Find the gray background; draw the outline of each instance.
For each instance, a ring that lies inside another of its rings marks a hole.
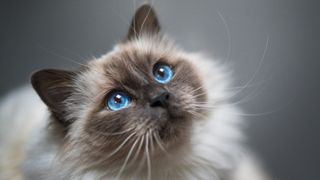
[[[235,81],[233,86],[242,86],[249,81],[250,85],[235,98],[247,113],[254,114],[245,116],[251,121],[247,131],[250,140],[250,144],[265,164],[272,175],[281,180],[320,180],[319,161],[320,154],[319,131],[320,120],[318,111],[320,87],[319,78],[319,11],[320,7],[318,1],[274,0],[201,0],[196,1],[186,0],[156,0],[154,3],[164,30],[186,49],[193,51],[203,51],[219,59],[226,60],[228,56],[233,65]],[[119,1],[87,0],[30,0],[26,1],[8,0],[0,0],[0,95],[7,93],[12,89],[26,83],[32,71],[42,68],[63,68],[78,67],[70,59],[82,62],[93,56],[99,56],[111,49],[113,44],[121,39],[125,33],[134,10],[134,4],[132,0]],[[269,42],[264,59],[260,61],[264,50],[269,36]]]

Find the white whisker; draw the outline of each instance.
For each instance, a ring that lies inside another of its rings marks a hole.
[[[144,19],[140,28],[140,31],[138,32],[142,32],[142,30],[147,19],[151,11],[151,9],[152,5],[151,5]]]
[[[140,138],[137,138],[131,148],[130,151],[129,151],[127,156],[118,174],[116,178],[117,179],[119,179],[126,166],[133,151]]]
[[[195,98],[201,96],[203,96],[207,94],[205,91],[204,93],[200,93],[192,97]]]
[[[151,172],[151,162],[149,150],[149,137],[150,139],[149,133],[147,133],[146,144],[145,148],[147,159],[147,167],[148,171],[147,178],[149,180],[151,180],[151,175],[152,177]]]
[[[108,158],[112,156],[118,152],[126,143],[129,139],[135,135],[135,133],[133,133],[127,137],[119,146],[117,149],[115,149],[112,153],[108,155]]]
[[[265,58],[266,53],[268,49],[269,43],[269,37],[267,37],[267,38],[264,50],[259,62],[258,66],[255,71],[251,77],[243,87],[244,88],[242,88],[234,93],[235,94],[231,95],[232,96],[228,98],[231,98],[237,95],[243,91],[256,77],[262,66],[263,62],[263,61]]]
[[[140,143],[133,158],[132,157],[131,163],[134,163],[138,157],[139,156],[144,140],[143,142],[144,138],[145,135],[144,135],[140,137],[142,138],[138,139],[140,140]]]
[[[225,27],[228,40],[228,49],[227,53],[226,60],[225,62],[229,62],[231,54],[231,49],[232,51],[231,46],[231,35],[229,27],[224,17],[221,12],[218,11],[218,14],[223,23],[224,27]]]
[[[133,27],[130,28],[134,28],[133,29],[136,39],[138,36],[138,34],[136,30],[136,20],[134,16],[133,21]],[[133,0],[133,6],[134,10],[133,11],[137,10],[136,9],[136,0]]]
[[[205,118],[203,119],[207,118],[203,115],[195,111],[191,111],[193,110],[189,111],[187,111],[196,117],[199,118]]]
[[[150,142],[151,146],[150,150],[151,154],[154,150],[154,148],[153,137],[154,137],[151,129],[149,129]]]
[[[203,86],[201,86],[189,92],[187,92],[185,93],[190,93],[191,94],[195,92],[196,91],[203,89]]]
[[[135,175],[140,172],[143,167],[144,164],[146,160],[146,156],[145,155],[147,154],[143,154],[143,158],[140,162],[137,169],[136,170],[134,174]],[[147,144],[145,143],[146,139],[146,135],[143,135],[141,141],[140,145],[139,146],[139,151],[136,152],[138,153],[136,153],[134,158],[137,158],[138,157],[141,150],[143,150],[142,147],[143,144]]]
[[[167,156],[171,156],[167,151],[162,144],[160,139],[159,138],[157,133],[153,133],[154,138],[156,142],[160,148]]]
[[[129,129],[124,131],[123,131],[111,133],[106,132],[102,132],[98,131],[95,129],[92,130],[96,130],[94,131],[100,135],[107,136],[112,136],[121,135],[126,133],[132,130],[134,128]]]

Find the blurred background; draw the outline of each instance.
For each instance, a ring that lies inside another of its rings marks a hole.
[[[269,171],[278,180],[320,180],[319,166],[320,158],[320,118],[319,114],[320,72],[319,38],[320,26],[320,5],[319,1],[277,0],[152,0],[164,30],[187,50],[205,52],[220,60],[232,64],[235,87],[247,85],[234,100],[245,110],[249,125],[246,132],[249,138],[249,143],[255,152],[262,160]],[[135,9],[142,1],[124,0],[71,0],[67,1],[63,0],[30,0],[26,1],[10,0],[0,0],[0,96],[4,96],[13,89],[29,82],[30,72],[43,68],[75,68],[79,66],[72,61],[84,62],[94,56],[98,57],[111,50],[112,46],[124,37]]]

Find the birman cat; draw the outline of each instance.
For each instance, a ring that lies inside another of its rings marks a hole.
[[[100,179],[173,180],[265,180],[257,163],[243,144],[245,140],[242,127],[245,122],[240,115],[240,110],[229,101],[234,92],[230,91],[231,78],[227,67],[215,60],[200,54],[187,52],[180,48],[162,32],[154,9],[148,4],[143,4],[136,12],[125,38],[114,46],[113,50],[96,59],[92,59],[75,70],[44,69],[34,73],[31,78],[32,87],[28,86],[15,91],[3,99],[0,110],[0,179],[23,179],[42,180],[73,179],[96,180]]]

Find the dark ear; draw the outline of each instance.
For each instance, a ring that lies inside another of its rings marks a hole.
[[[127,39],[137,38],[138,37],[142,34],[144,33],[151,34],[157,34],[160,30],[160,26],[155,12],[153,8],[148,4],[144,4],[137,10],[133,18],[131,23],[130,28],[127,35]]]
[[[48,107],[51,111],[53,116],[60,122],[65,125],[68,125],[68,123],[65,119],[66,112],[65,110],[65,106],[63,102],[70,96],[73,90],[72,85],[72,81],[75,74],[74,72],[61,70],[45,69],[47,70],[41,70],[33,74],[31,78],[31,82],[33,87],[38,94],[42,100]]]

